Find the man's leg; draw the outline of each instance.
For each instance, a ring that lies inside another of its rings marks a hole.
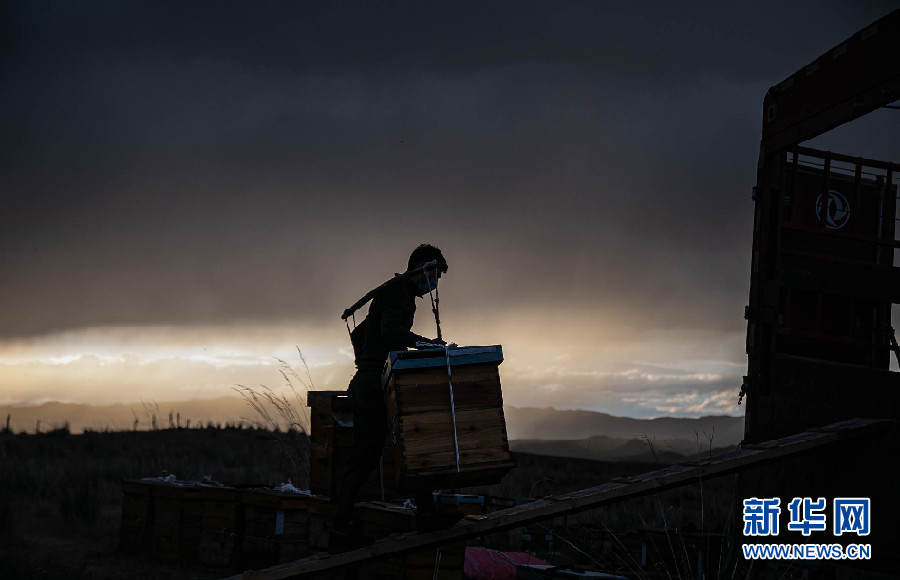
[[[349,532],[350,514],[360,490],[379,463],[387,430],[386,414],[379,373],[358,371],[351,381],[348,391],[353,412],[353,444],[350,461],[341,482],[336,500],[336,510],[333,522],[334,529],[339,532]]]

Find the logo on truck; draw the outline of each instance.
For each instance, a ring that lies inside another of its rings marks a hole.
[[[830,190],[826,193],[820,194],[816,200],[816,215],[820,223],[824,224],[828,229],[835,230],[839,229],[845,226],[849,220],[850,216],[850,206],[846,196],[834,190]]]

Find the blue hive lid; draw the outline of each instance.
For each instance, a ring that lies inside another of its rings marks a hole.
[[[503,361],[502,348],[501,345],[475,346],[459,347],[451,346],[448,350],[444,348],[433,348],[405,351],[390,351],[382,377],[382,384],[386,383],[392,371],[419,368],[446,368],[448,363],[447,357],[449,353],[451,367],[462,365],[486,363],[499,363]]]

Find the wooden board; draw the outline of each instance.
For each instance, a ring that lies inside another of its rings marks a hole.
[[[439,580],[462,580],[464,576],[465,542],[458,542],[437,548],[429,548],[411,552],[395,558],[372,562],[358,568],[356,577],[361,580],[429,579],[434,577]],[[436,564],[439,572],[434,576],[434,571]]]
[[[424,383],[399,386],[395,389],[400,400],[400,406],[406,414],[434,411],[446,411],[450,409],[450,390],[449,385],[445,379],[443,383],[435,384]],[[453,381],[453,395],[454,405],[457,410],[484,408],[502,408],[499,378],[495,376],[491,379],[479,381]]]
[[[397,370],[392,374],[392,378],[397,386],[403,386],[420,384],[427,385],[447,384],[448,375],[445,366],[435,368],[422,368]],[[454,383],[490,381],[498,379],[498,363],[484,363],[482,364],[451,366],[451,375]]]
[[[435,490],[477,486],[494,484],[500,481],[509,471],[514,466],[514,462],[500,462],[496,465],[484,464],[476,464],[472,466],[461,468],[460,472],[448,471],[445,467],[431,472],[423,470],[406,475],[401,481],[405,490],[413,491],[425,489]]]
[[[434,473],[443,470],[452,473],[457,473],[456,450],[458,446],[460,471],[465,467],[472,468],[479,464],[489,464],[494,468],[498,462],[509,462],[513,465],[508,445],[502,407],[483,409],[457,411],[456,416],[456,444],[454,440],[452,415],[448,412],[422,413],[400,417],[400,444],[394,448],[394,468],[404,477],[412,477],[418,472]]]
[[[353,516],[361,523],[363,536],[373,541],[399,533],[409,533],[415,530],[416,522],[414,510],[385,502],[364,502],[357,505]],[[432,578],[437,553],[434,547],[422,550],[415,551],[387,560],[370,563],[358,570],[357,577],[361,579],[374,580],[393,580],[397,578]],[[458,542],[441,549],[438,578],[455,579],[462,578],[464,558],[465,542]]]

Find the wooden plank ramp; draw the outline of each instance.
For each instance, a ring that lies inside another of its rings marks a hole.
[[[328,556],[315,556],[257,571],[247,571],[226,579],[280,580],[290,578],[308,578],[324,575],[329,571],[427,548],[520,526],[532,522],[592,509],[604,505],[692,483],[699,479],[726,475],[790,457],[845,440],[884,432],[895,422],[890,419],[850,419],[780,439],[749,445],[716,457],[685,462],[629,478],[621,478],[598,486],[540,500],[496,512],[486,516],[469,516],[450,528],[430,533],[409,533],[393,535],[365,548]]]

